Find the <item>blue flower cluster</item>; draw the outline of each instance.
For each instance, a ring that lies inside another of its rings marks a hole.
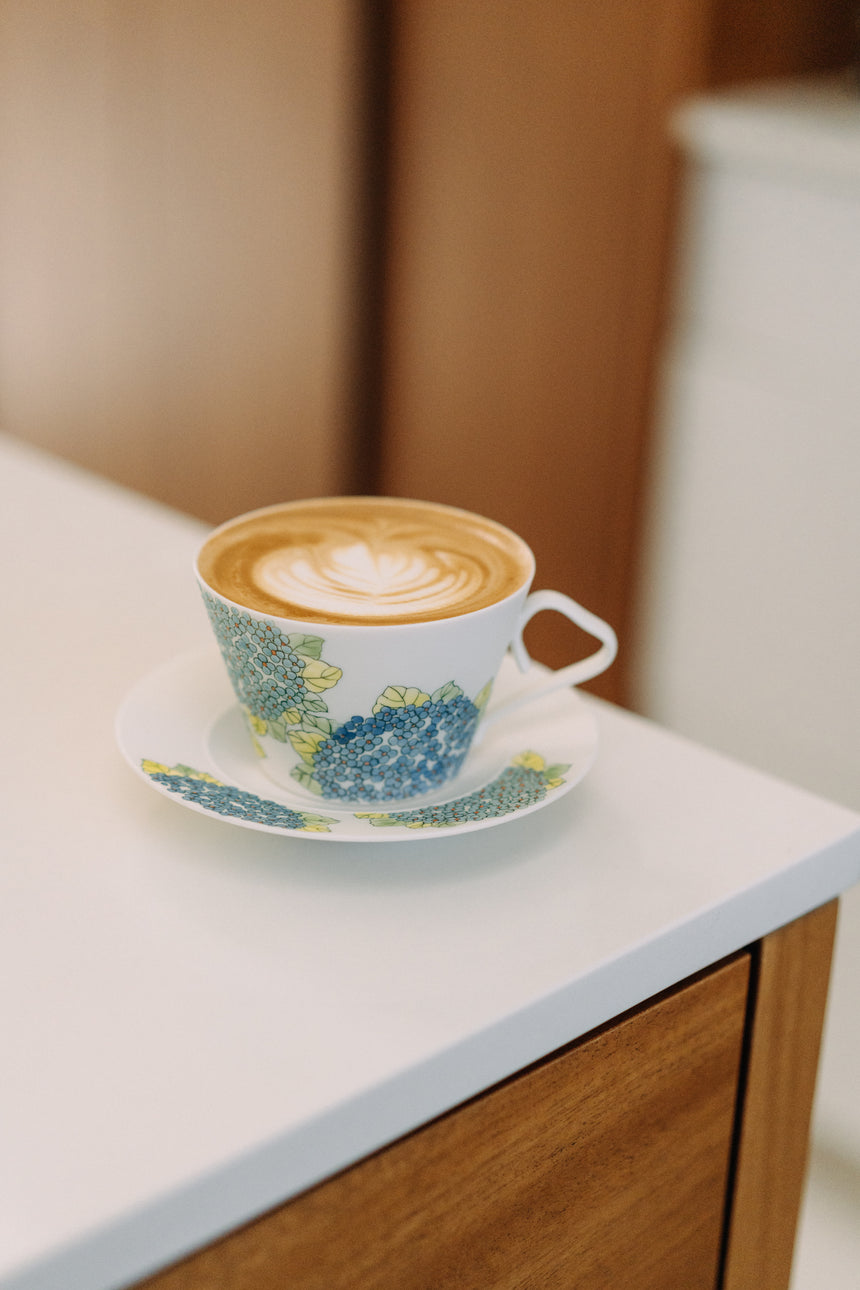
[[[432,790],[457,773],[465,757],[480,712],[474,703],[461,694],[450,699],[382,708],[370,717],[353,716],[321,743],[313,757],[313,776],[326,796],[343,800],[360,799],[369,802],[390,801]]]
[[[467,795],[443,804],[405,811],[394,812],[385,817],[384,823],[420,827],[449,827],[490,818],[496,818],[521,810],[542,800],[548,791],[546,776],[540,772],[524,766],[512,765],[490,783]]]
[[[287,639],[276,626],[256,619],[217,600],[204,592],[204,601],[233,686],[239,700],[257,717],[265,721],[276,721],[284,711],[301,701],[304,691],[302,673],[306,663],[290,647]]]
[[[193,802],[220,815],[286,829],[304,829],[308,824],[304,814],[236,787],[215,783],[188,775],[160,772],[150,774],[151,779],[187,801]]]

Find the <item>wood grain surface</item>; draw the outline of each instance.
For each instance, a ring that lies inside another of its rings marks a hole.
[[[786,1290],[789,1284],[794,1240],[807,1163],[810,1121],[826,1001],[838,902],[833,902],[765,938],[761,944],[751,1044],[723,1290]]]
[[[475,1290],[511,1290],[528,1287],[586,1290],[713,1290],[719,1262],[724,1203],[747,992],[749,958],[746,954],[641,1009],[370,1158],[246,1228],[142,1284],[148,1290]]]
[[[662,343],[673,284],[680,163],[670,143],[669,117],[681,99],[717,85],[846,64],[851,54],[850,0],[587,0],[524,3],[520,0],[471,0],[462,4],[393,0],[387,307],[380,491],[432,498],[493,515],[524,535],[536,551],[538,584],[565,591],[614,624],[622,644],[617,664],[588,688],[616,701],[629,702],[629,658],[635,648],[637,553],[650,498],[648,479],[651,428],[658,419]],[[527,639],[540,660],[559,667],[587,644],[555,615],[545,614],[530,627]]]
[[[440,500],[491,515],[522,533],[536,551],[539,585],[563,590],[612,622],[624,640],[644,433],[664,268],[673,161],[664,126],[668,107],[700,80],[706,33],[702,5],[667,0],[609,6],[598,0],[536,6],[509,0],[454,5],[401,0],[395,7],[388,319],[381,491]],[[530,630],[531,646],[542,660],[558,666],[586,644],[555,615],[541,615]],[[625,658],[591,688],[618,699]]]

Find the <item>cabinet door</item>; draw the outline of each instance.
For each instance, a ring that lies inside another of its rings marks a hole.
[[[745,1075],[745,1096],[738,1127],[738,1148],[722,1290],[788,1290],[797,1221],[804,1187],[811,1115],[838,907],[835,900],[765,937],[758,948],[755,998]]]
[[[592,1035],[364,1161],[212,1247],[144,1283],[147,1290],[421,1290],[507,1290],[533,1286],[582,1290],[712,1290],[717,1281],[749,973],[749,956],[744,954]]]

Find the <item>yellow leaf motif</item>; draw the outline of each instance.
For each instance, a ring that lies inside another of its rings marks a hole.
[[[164,764],[155,762],[148,759],[144,759],[141,764],[144,771],[147,775],[164,774],[169,774],[173,773],[169,767]]]
[[[533,751],[526,751],[512,758],[512,765],[519,765],[538,772],[542,772],[545,768],[545,759]]]
[[[292,746],[304,761],[311,763],[320,743],[326,739],[327,735],[320,731],[301,730],[290,731],[288,737]]]
[[[267,733],[267,722],[256,715],[247,708],[244,708],[246,718],[253,734],[259,735],[263,735]]]
[[[281,715],[283,720],[290,724],[298,724],[301,720],[301,712],[296,708],[292,708],[284,711]]]
[[[198,771],[187,767],[180,767],[178,766],[173,768],[174,772],[181,773],[193,779],[219,786],[223,786],[223,782],[219,780],[207,772]]]
[[[143,759],[141,765],[145,773],[149,775],[165,774],[173,776],[178,776],[206,782],[218,786],[223,786],[221,781],[208,773],[199,771],[191,767],[180,764],[171,767],[164,764],[155,762],[149,759]]]
[[[479,712],[483,712],[487,705],[491,696],[493,686],[493,682],[491,678],[481,690],[475,698],[474,703]]]
[[[384,707],[397,708],[409,705],[416,706],[422,706],[430,701],[430,695],[415,687],[389,686],[381,694],[374,705],[372,710],[375,715]]]
[[[342,677],[342,670],[327,664],[321,660],[309,660],[303,670],[302,675],[305,686],[314,693],[320,693],[335,686]]]

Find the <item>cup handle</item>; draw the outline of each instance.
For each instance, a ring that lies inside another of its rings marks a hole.
[[[510,649],[521,672],[527,672],[532,663],[523,640],[524,629],[533,616],[544,610],[556,610],[601,642],[601,647],[592,655],[554,671],[537,683],[497,706],[491,706],[477,732],[482,736],[499,719],[507,716],[524,705],[560,689],[579,684],[599,675],[611,665],[617,654],[617,638],[613,629],[604,621],[564,594],[549,590],[533,592],[526,601]]]

